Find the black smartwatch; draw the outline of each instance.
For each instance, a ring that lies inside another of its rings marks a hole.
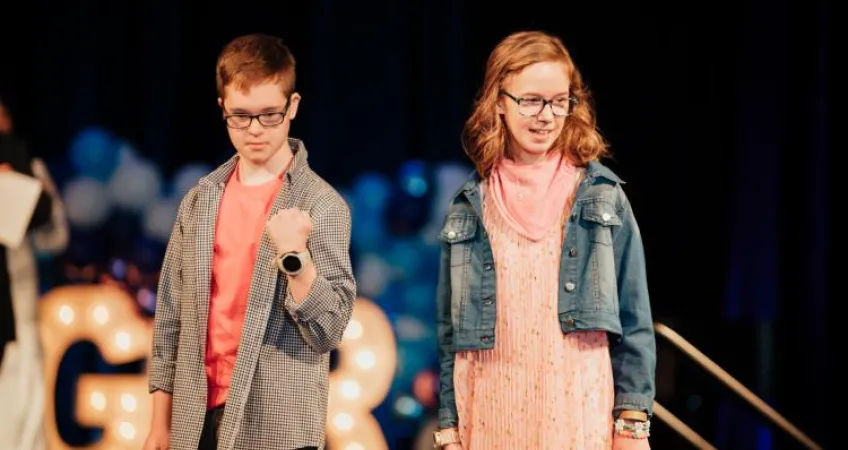
[[[285,253],[276,260],[277,266],[280,271],[290,276],[297,276],[304,270],[310,258],[310,255],[308,251],[298,253],[294,252]]]

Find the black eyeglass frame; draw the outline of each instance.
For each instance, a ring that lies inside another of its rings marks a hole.
[[[541,101],[542,103],[537,112],[533,114],[523,114],[519,109],[519,114],[529,117],[540,115],[546,106],[551,105],[551,110],[554,115],[558,117],[566,117],[570,115],[574,106],[580,103],[576,96],[570,95],[568,98],[569,107],[565,114],[557,114],[554,108],[554,101],[558,99],[546,99],[539,97],[526,98],[524,97],[517,97],[501,89],[501,94],[513,100],[521,109],[522,102],[532,100]]]
[[[279,125],[284,122],[291,103],[291,95],[287,99],[285,107],[282,111],[268,112],[253,114],[238,113],[234,114],[226,114],[223,116],[223,120],[229,128],[237,129],[241,130],[250,128],[255,118],[262,126],[267,128]],[[244,126],[237,126],[230,121],[234,118],[248,118],[247,124]]]

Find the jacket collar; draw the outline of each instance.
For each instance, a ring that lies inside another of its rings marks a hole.
[[[288,141],[294,156],[292,163],[287,171],[285,175],[289,182],[302,172],[308,165],[307,161],[308,157],[308,153],[302,141],[295,138],[289,138]],[[199,180],[199,184],[204,185],[213,185],[226,183],[233,172],[240,158],[237,153],[213,171]]]

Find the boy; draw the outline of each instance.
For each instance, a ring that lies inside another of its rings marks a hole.
[[[236,155],[200,181],[182,200],[163,263],[156,307],[152,357],[149,364],[149,388],[153,395],[153,423],[144,450],[267,449],[324,449],[330,351],[336,348],[351,317],[356,288],[349,257],[350,211],[340,194],[310,169],[303,142],[287,137],[301,98],[295,91],[295,60],[280,39],[264,35],[250,35],[237,38],[223,49],[217,63],[218,100]]]

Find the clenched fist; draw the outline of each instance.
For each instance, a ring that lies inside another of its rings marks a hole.
[[[307,250],[307,241],[312,229],[312,223],[310,215],[306,212],[298,209],[285,209],[279,211],[270,218],[266,224],[266,229],[276,246],[279,254],[290,252],[302,252]]]

